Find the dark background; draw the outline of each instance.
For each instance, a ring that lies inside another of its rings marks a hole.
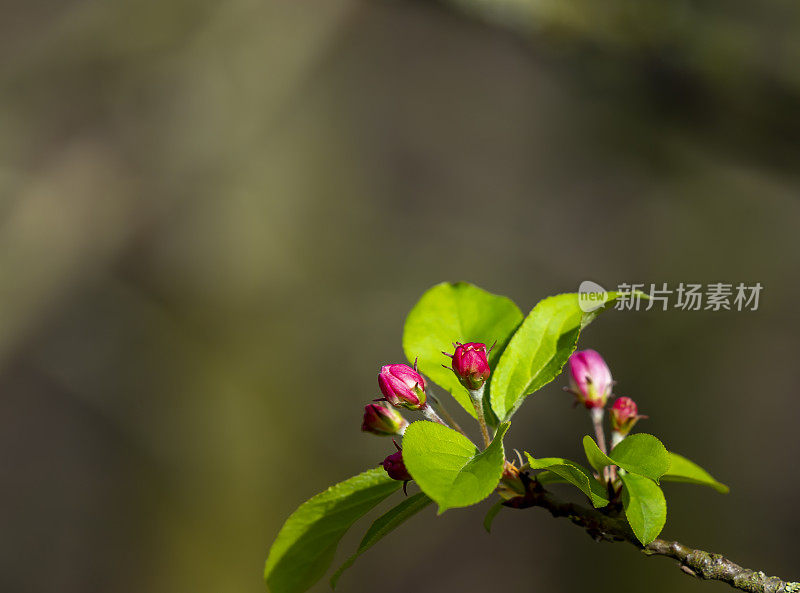
[[[376,372],[382,363],[400,361],[403,318],[425,289],[442,280],[466,280],[514,299],[525,312],[544,296],[575,289],[586,278],[612,288],[622,282],[761,282],[764,287],[758,312],[609,312],[588,329],[581,343],[605,354],[622,394],[634,397],[650,418],[639,426],[705,466],[733,489],[728,496],[686,485],[668,485],[669,519],[664,534],[791,580],[798,578],[798,513],[798,259],[798,3],[786,0],[715,2],[463,1],[442,5],[413,1],[93,1],[5,0],[0,30],[0,590],[11,593],[258,592],[268,547],[288,513],[313,494],[382,460],[392,444],[358,432],[363,403],[377,395]],[[501,513],[490,536],[481,529],[486,504],[437,517],[431,508],[365,555],[341,581],[340,591],[512,591],[652,593],[722,590],[725,586],[690,580],[667,560],[642,558],[631,546],[593,543],[583,532],[538,510]],[[580,457],[580,437],[591,429],[584,413],[572,409],[561,377],[522,407],[507,444],[541,454]],[[360,524],[342,542],[341,559],[354,548],[367,524]]]

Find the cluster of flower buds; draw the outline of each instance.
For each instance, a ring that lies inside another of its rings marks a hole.
[[[604,409],[608,400],[612,395],[613,380],[608,366],[600,354],[593,350],[586,350],[573,353],[569,359],[570,388],[564,388],[575,395],[577,403],[583,404],[591,413],[597,433],[598,442],[604,449],[604,436],[601,424]],[[647,417],[638,414],[638,408],[634,400],[628,397],[619,397],[610,408],[610,416],[612,427],[612,448],[622,440],[639,420]]]
[[[362,426],[363,431],[382,436],[403,434],[409,424],[394,407],[423,412],[428,419],[444,423],[429,405],[425,380],[418,371],[416,361],[413,367],[403,364],[391,364],[381,367],[378,377],[378,384],[383,397],[380,401],[387,402],[390,406],[379,403],[368,404],[365,408]],[[454,355],[446,354],[452,358],[451,368],[465,388],[471,392],[480,391],[491,373],[487,359],[488,351],[483,343],[470,343],[464,344],[456,342]],[[411,479],[404,465],[400,447],[395,444],[398,450],[383,461],[383,467],[391,478],[406,482]]]
[[[362,424],[362,431],[381,436],[401,436],[409,424],[395,408],[427,411],[427,398],[424,379],[416,369],[404,364],[392,364],[381,367],[378,377],[378,384],[383,398],[365,406]],[[381,464],[391,478],[404,482],[404,491],[407,482],[412,479],[403,462],[401,449],[395,441],[396,452],[386,457]],[[391,405],[379,402],[384,401]]]
[[[485,343],[469,343],[463,344],[456,341],[453,345],[455,349],[453,354],[442,352],[447,356],[451,357],[451,367],[454,373],[464,387],[470,391],[476,391],[483,387],[490,374],[490,369],[487,357],[488,353]]]

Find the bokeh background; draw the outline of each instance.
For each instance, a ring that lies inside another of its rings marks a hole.
[[[609,312],[585,332],[581,345],[603,351],[624,394],[636,398],[650,419],[639,426],[707,467],[733,488],[729,496],[685,485],[669,484],[669,521],[664,534],[787,578],[798,578],[798,419],[800,404],[798,140],[800,136],[799,4],[786,0],[760,2],[497,0],[438,3],[415,0],[198,1],[2,0],[0,43],[0,590],[11,593],[260,592],[266,551],[286,516],[307,497],[382,460],[392,444],[359,432],[362,404],[376,396],[378,366],[400,359],[403,318],[424,290],[442,280],[466,280],[514,299],[526,312],[543,296],[576,289],[584,278],[612,287],[622,282],[762,282],[758,312]],[[501,513],[490,536],[481,529],[485,505],[437,517],[430,508],[363,557],[340,582],[341,592],[521,591],[641,593],[721,591],[725,586],[688,579],[667,559],[645,559],[630,546],[595,544],[581,531],[538,510]],[[589,419],[571,406],[561,378],[529,401],[516,418],[508,444],[542,454],[578,457]],[[366,527],[364,522],[344,538],[339,557],[350,553]]]

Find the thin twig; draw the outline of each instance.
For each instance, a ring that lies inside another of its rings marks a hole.
[[[777,577],[767,575],[762,571],[756,571],[744,568],[721,555],[692,548],[675,541],[657,539],[645,546],[640,544],[622,515],[622,510],[617,504],[601,509],[593,509],[558,499],[536,482],[526,477],[528,494],[503,502],[505,506],[518,509],[540,507],[549,511],[553,517],[565,517],[584,529],[595,541],[625,541],[633,545],[649,556],[664,556],[677,560],[683,572],[697,578],[724,582],[737,589],[750,593],[800,593],[800,583],[785,581]]]

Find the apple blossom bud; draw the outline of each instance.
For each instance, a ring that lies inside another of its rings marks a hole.
[[[621,397],[614,402],[610,412],[610,416],[613,430],[618,433],[623,437],[629,433],[638,420],[645,417],[638,414],[638,408],[634,400],[628,397]]]
[[[470,391],[474,391],[479,389],[484,385],[490,374],[490,369],[487,358],[487,349],[484,343],[469,343],[463,344],[456,342],[454,354],[452,356],[452,370],[466,389]]]
[[[373,403],[365,406],[363,421],[361,429],[362,431],[381,436],[402,435],[408,423],[405,420],[401,414],[394,409],[380,404]]]
[[[613,383],[610,371],[600,354],[593,350],[586,350],[573,353],[569,359],[570,383],[569,391],[575,395],[578,401],[588,409],[600,409],[604,407],[612,390]]]
[[[425,383],[423,377],[414,369],[404,364],[383,365],[378,377],[379,387],[384,396],[385,400],[395,407],[402,407],[412,410],[419,410],[426,405]]]
[[[401,448],[400,448],[395,441],[395,446],[398,450],[394,453],[386,457],[382,463],[384,469],[391,479],[407,482],[412,479],[405,466],[403,461]]]
[[[386,457],[383,462],[383,466],[390,478],[400,481],[407,481],[411,479],[411,477],[404,465],[402,458],[402,452],[399,451]]]

